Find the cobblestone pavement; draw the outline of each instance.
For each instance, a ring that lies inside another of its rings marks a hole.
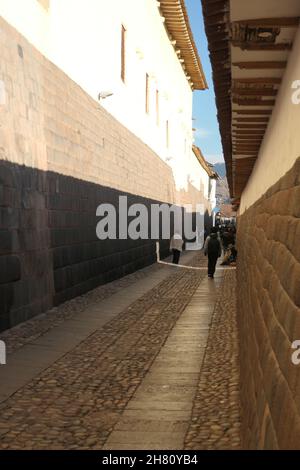
[[[53,308],[38,316],[4,332],[0,333],[0,340],[5,341],[8,354],[11,354],[26,344],[30,343],[66,320],[72,318],[94,304],[109,297],[115,293],[133,284],[138,280],[146,277],[150,271],[162,269],[161,265],[157,264],[154,266],[152,265],[122,278],[101,286],[63,304]]]
[[[240,417],[239,384],[238,339],[236,317],[235,270],[224,271],[223,283],[219,293],[211,326],[207,347],[202,366],[198,388],[195,398],[191,422],[185,441],[185,449],[191,450],[212,449],[240,449]]]
[[[207,278],[203,279],[173,328],[142,382],[127,405],[123,414],[105,444],[104,449],[135,450],[142,449],[155,450],[179,450],[184,449],[184,439],[190,424],[193,402],[196,392],[199,379],[199,375],[207,342],[218,290],[223,278],[223,271],[217,271],[214,281]]]
[[[0,405],[0,449],[98,449],[102,447],[135,391],[142,381],[177,320],[185,308],[202,279],[206,275],[205,271],[199,271],[176,269],[175,272],[132,304],[113,320],[94,333]],[[198,255],[193,264],[196,265],[204,261],[202,255]]]
[[[197,296],[207,272],[175,268],[173,272],[101,328],[96,331],[7,399],[0,404],[0,449],[94,449],[109,448],[110,437],[123,429],[124,421],[136,414],[134,396],[143,383],[146,395],[161,374],[168,373],[170,385],[168,393],[176,397],[190,371],[184,370],[178,379],[175,371],[166,364],[164,350],[169,354],[168,338],[175,334],[175,341],[182,341],[176,325],[186,328],[186,323],[197,322]],[[222,271],[220,278],[221,283],[200,375],[201,363],[192,370],[196,385],[187,389],[193,407],[190,424],[183,422],[182,410],[178,409],[175,425],[183,431],[181,448],[174,440],[174,448],[197,449],[238,449],[240,445],[239,389],[238,374],[238,345],[235,315],[235,271]],[[50,318],[50,312],[7,333],[6,338],[12,352],[17,337],[17,348],[43,334],[69,317],[95,304],[100,300],[148,275],[148,269],[107,286],[99,288],[52,311],[55,318]],[[169,414],[158,406],[155,411],[145,410],[140,417],[144,420],[161,420],[161,414]],[[158,355],[163,357],[158,363],[158,368],[163,367],[162,373],[148,374]],[[207,264],[202,254],[198,254],[189,264],[196,266]],[[188,305],[194,319],[185,318]],[[178,347],[184,351],[189,349],[186,340],[184,345]],[[164,422],[163,426],[170,431],[170,423]],[[159,392],[164,396],[166,391],[164,385]],[[202,304],[203,318],[208,317]],[[162,265],[153,269],[166,269]],[[205,292],[205,286],[200,289]],[[174,416],[174,410],[169,412]]]

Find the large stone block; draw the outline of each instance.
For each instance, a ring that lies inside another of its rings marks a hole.
[[[0,255],[3,254],[8,254],[12,253],[13,243],[13,236],[12,232],[8,230],[0,229]]]
[[[300,338],[300,311],[299,307],[300,263],[299,241],[300,237],[299,204],[299,178],[300,158],[292,169],[259,200],[240,217],[238,223],[238,320],[240,335],[242,426],[244,448],[287,449],[300,448],[299,421],[300,390],[299,383],[300,370],[291,361],[292,350],[291,345],[292,341]]]
[[[19,280],[21,275],[21,268],[20,261],[19,257],[12,255],[8,255],[10,256],[0,256],[0,284],[3,283],[7,283]]]

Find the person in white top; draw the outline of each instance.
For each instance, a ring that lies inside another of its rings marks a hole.
[[[173,255],[172,263],[174,264],[178,264],[182,250],[183,244],[183,240],[180,234],[179,233],[175,233],[172,237],[170,243],[170,251],[172,251]]]

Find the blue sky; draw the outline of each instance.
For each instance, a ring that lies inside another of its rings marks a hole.
[[[209,89],[205,91],[195,91],[193,95],[193,116],[195,119],[192,126],[197,129],[194,134],[195,138],[195,144],[200,147],[205,158],[211,163],[224,162],[222,148],[217,118],[216,116],[217,112],[215,104],[215,98],[212,79],[212,72],[207,45],[207,41],[204,26],[202,14],[201,0],[185,0],[186,5],[188,12],[191,26],[203,67]]]

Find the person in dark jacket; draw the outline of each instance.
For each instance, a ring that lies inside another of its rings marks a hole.
[[[208,256],[208,277],[214,278],[214,275],[217,261],[220,256],[222,251],[220,242],[218,238],[218,235],[216,227],[212,227],[210,235],[207,238],[204,245],[204,254]]]

